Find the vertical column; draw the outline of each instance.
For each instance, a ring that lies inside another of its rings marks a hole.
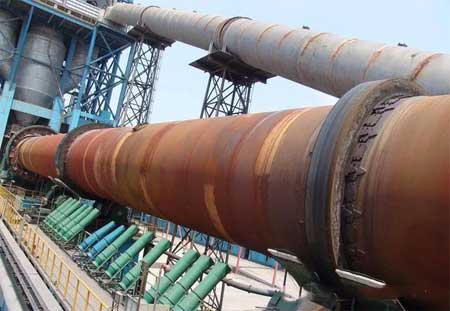
[[[142,38],[137,44],[133,58],[133,63],[125,96],[120,113],[116,117],[118,121],[118,126],[135,126],[139,124],[147,123],[150,115],[153,101],[153,97],[159,68],[162,48],[157,46],[146,44]]]
[[[52,114],[49,123],[49,127],[53,129],[55,132],[59,132],[61,127],[62,119],[62,115],[64,108],[64,99],[60,96],[56,96],[53,102]],[[65,90],[69,77],[73,59],[74,57],[77,44],[77,37],[73,37],[70,42],[65,64],[60,83],[60,89]]]
[[[81,104],[86,88],[88,75],[90,70],[90,66],[92,61],[92,58],[96,42],[97,32],[97,27],[94,27],[91,36],[90,44],[88,53],[84,70],[81,79],[79,93],[75,103],[72,109],[71,120],[69,130],[73,130],[78,126],[81,114]]]
[[[0,99],[0,148],[3,143],[3,138],[5,134],[7,126],[8,119],[10,114],[14,99],[16,85],[15,82],[17,73],[27,38],[33,15],[34,11],[34,7],[32,5],[29,10],[25,20],[22,25],[18,42],[14,55],[11,71],[9,75],[8,80],[4,82],[2,95]]]
[[[126,94],[129,83],[129,79],[130,75],[133,65],[134,58],[136,54],[136,47],[137,43],[135,41],[130,47],[130,51],[128,60],[125,72],[125,76],[123,80],[116,111],[114,121],[114,126],[118,126],[122,112],[123,107]]]

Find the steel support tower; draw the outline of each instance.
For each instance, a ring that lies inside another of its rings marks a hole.
[[[149,121],[152,110],[152,106],[154,99],[154,93],[161,61],[162,53],[162,49],[148,44],[142,39],[137,45],[131,71],[130,80],[129,80],[122,109],[117,126],[134,126],[147,123]]]
[[[200,118],[206,118],[237,115],[248,113],[251,100],[252,91],[255,83],[260,82],[265,83],[269,78],[273,77],[273,75],[252,67],[242,62],[234,56],[224,51],[216,51],[212,52],[206,56],[192,63],[191,66],[202,70],[208,73],[209,77],[201,110]]]

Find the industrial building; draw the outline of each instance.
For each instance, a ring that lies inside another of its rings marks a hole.
[[[450,54],[423,51],[403,44],[388,45],[302,28],[265,23],[245,17],[225,17],[118,1],[48,0],[0,1],[0,138],[1,154],[0,219],[0,311],[7,310],[177,310],[277,310],[282,311],[343,310],[450,310],[450,214]],[[149,123],[163,52],[177,43],[204,50],[204,56],[189,65],[208,74],[208,81],[198,120],[158,123]],[[254,86],[278,76],[339,98],[335,105],[248,114]]]

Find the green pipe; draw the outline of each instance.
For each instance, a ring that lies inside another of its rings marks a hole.
[[[100,213],[99,209],[91,209],[89,213],[84,217],[77,221],[74,226],[63,234],[62,235],[63,241],[67,242],[71,240],[93,221],[95,220]]]
[[[192,249],[191,249],[181,258],[179,259],[169,272],[165,273],[163,277],[159,280],[158,289],[156,286],[152,286],[144,295],[144,299],[149,303],[153,303],[157,297],[161,297],[165,293],[169,287],[177,281],[177,280],[200,256],[198,252]]]
[[[77,224],[83,219],[88,216],[90,212],[94,209],[92,206],[87,206],[86,204],[86,208],[83,209],[79,214],[74,217],[73,218],[72,216],[70,221],[66,223],[66,225],[59,228],[59,230],[57,230],[57,234],[60,236],[64,235],[64,234]]]
[[[141,275],[141,270],[142,262],[145,262],[150,268],[164,252],[170,248],[171,244],[167,239],[163,239],[155,246],[143,257],[141,261],[134,266],[122,279],[119,285],[125,290],[127,290],[136,283],[139,279]]]
[[[75,208],[73,208],[73,206],[69,209],[67,211],[66,215],[61,219],[53,226],[53,230],[56,231],[64,227],[75,218],[80,214],[87,208],[88,208],[88,205],[82,204],[78,200],[75,204]]]
[[[114,278],[119,272],[123,270],[128,263],[154,238],[154,233],[150,232],[146,232],[123,253],[107,268],[106,275],[110,278]]]
[[[74,200],[60,213],[59,213],[52,218],[49,223],[50,227],[52,228],[59,224],[61,222],[68,218],[72,213],[82,206],[82,202],[75,200]]]
[[[54,202],[54,205],[58,206],[64,202],[68,199],[71,198],[64,195],[61,195],[57,197]],[[46,198],[48,198],[47,196],[46,194]],[[48,192],[47,194],[49,194]]]
[[[157,303],[165,305],[175,306],[186,293],[195,283],[200,277],[213,263],[210,257],[202,255],[197,260],[181,279],[172,286],[158,299],[157,298]]]
[[[49,214],[46,219],[50,218],[55,215],[59,213],[65,209],[69,204],[69,203],[73,201],[73,199],[71,198],[67,198],[67,199],[63,201],[56,204],[55,203],[56,208],[50,213]]]
[[[135,225],[132,225],[122,234],[116,239],[105,249],[98,255],[97,256],[93,262],[94,265],[98,268],[99,268],[105,264],[109,259],[117,253],[120,247],[137,233],[138,229]]]
[[[56,223],[52,226],[53,231],[57,231],[62,228],[63,228],[76,217],[85,210],[88,206],[89,205],[80,204],[82,203],[78,201],[69,209],[68,209],[66,214],[61,217],[57,217],[61,219],[55,219]]]
[[[174,307],[173,311],[193,311],[197,310],[200,305],[205,298],[215,287],[231,270],[227,264],[223,263],[216,263],[208,274],[193,291],[188,294]]]
[[[74,199],[70,198],[69,198],[61,204],[53,211],[48,215],[44,221],[45,224],[48,225],[50,224],[52,220],[62,213],[64,213],[75,201]]]

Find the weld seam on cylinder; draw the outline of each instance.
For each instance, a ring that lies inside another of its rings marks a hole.
[[[368,61],[364,70],[362,80],[365,81],[367,80],[367,75],[369,71],[374,64],[379,58],[385,49],[392,47],[391,45],[387,45],[380,47],[380,48],[373,52]]]
[[[330,33],[324,32],[320,32],[308,38],[306,42],[304,44],[299,51],[299,53],[297,59],[296,70],[296,74],[298,81],[304,81],[303,76],[303,68],[302,70],[303,64],[304,54],[305,54],[309,47],[312,43],[314,41],[318,38],[324,35],[328,35]]]
[[[76,189],[78,193],[85,194],[79,187],[76,187],[75,183],[71,180],[67,173],[67,167],[66,169],[67,161],[67,155],[72,145],[76,140],[77,138],[90,131],[98,129],[104,129],[111,128],[111,126],[106,124],[98,123],[89,124],[83,125],[73,130],[66,134],[66,135],[60,143],[57,148],[55,156],[55,165],[58,178],[62,180],[66,184],[72,188]]]
[[[144,151],[144,160],[140,164],[140,171],[145,171],[151,164],[153,160],[155,152],[160,142],[166,134],[170,132],[173,128],[177,126],[177,122],[168,124],[161,128],[155,137],[156,141],[152,141]],[[151,195],[147,187],[147,183],[148,179],[146,174],[140,174],[138,184],[141,190],[144,197],[145,202],[148,204],[150,209],[154,211],[159,215],[161,215],[166,218],[164,214],[156,206],[153,202]],[[151,156],[148,156],[149,151],[152,151]]]
[[[410,76],[410,80],[415,81],[421,73],[432,60],[442,55],[441,53],[436,53],[427,57],[423,60],[415,67]]]
[[[337,94],[338,94],[337,90],[336,81],[333,76],[334,68],[336,61],[336,60],[343,48],[347,46],[347,45],[358,41],[358,39],[354,38],[352,39],[347,39],[340,43],[333,53],[330,60],[328,72],[328,80],[332,93]]]

